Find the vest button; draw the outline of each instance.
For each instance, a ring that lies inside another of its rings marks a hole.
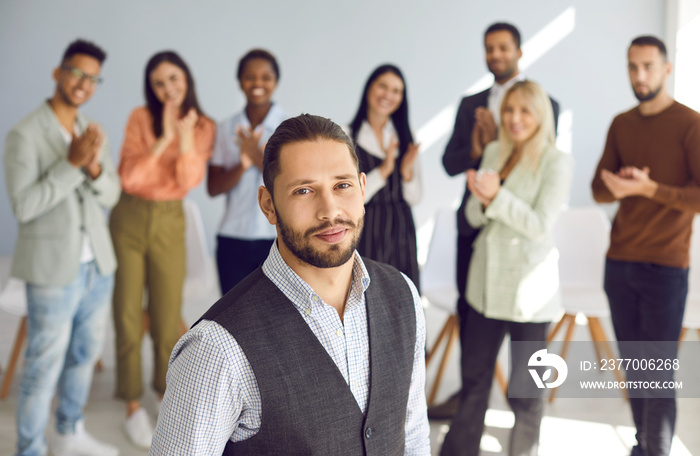
[[[366,439],[370,439],[372,435],[372,429],[368,427],[365,431],[365,435]]]

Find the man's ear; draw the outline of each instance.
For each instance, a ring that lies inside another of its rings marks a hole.
[[[277,218],[272,196],[268,190],[265,186],[260,186],[258,190],[258,201],[260,208],[270,224],[273,225],[277,225]]]
[[[53,71],[52,76],[54,80],[54,81],[58,82],[60,75],[61,68],[60,67],[56,67]]]

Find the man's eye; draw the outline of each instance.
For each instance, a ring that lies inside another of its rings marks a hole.
[[[341,183],[337,185],[337,188],[342,189],[350,188],[351,186],[351,184],[347,183]]]
[[[304,195],[309,193],[310,191],[310,190],[306,188],[302,188],[300,189],[299,189],[294,192],[295,194]]]

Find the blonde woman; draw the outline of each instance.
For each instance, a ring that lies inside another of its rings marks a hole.
[[[556,149],[554,143],[554,126],[551,103],[543,88],[531,81],[519,81],[508,90],[501,106],[501,121],[498,140],[486,145],[480,170],[467,170],[468,186],[472,193],[467,203],[466,216],[470,224],[482,229],[474,243],[474,252],[470,263],[467,290],[468,311],[465,334],[462,339],[463,387],[461,403],[441,451],[442,455],[477,455],[498,351],[507,332],[513,342],[530,342],[531,346],[544,348],[547,326],[557,315],[559,304],[557,261],[558,255],[553,241],[552,229],[562,206],[568,199],[573,167],[571,156]],[[537,455],[542,408],[542,398],[524,398],[508,397],[515,416],[515,423],[510,439],[508,455]],[[530,354],[519,356],[516,352],[512,357],[511,385],[523,374],[532,383],[526,367]]]

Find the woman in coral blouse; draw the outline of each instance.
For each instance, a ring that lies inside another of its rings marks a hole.
[[[118,261],[113,301],[117,358],[117,397],[126,401],[128,415],[123,429],[133,444],[146,450],[150,445],[153,427],[139,400],[143,393],[141,366],[141,347],[143,322],[142,307],[144,287],[148,292],[148,312],[154,351],[153,388],[162,397],[166,387],[165,379],[169,357],[179,336],[178,327],[181,317],[182,291],[185,274],[185,221],[182,200],[203,178],[215,136],[215,123],[203,114],[196,97],[193,78],[185,62],[174,51],[156,53],[148,62],[145,72],[145,86],[146,106],[136,108],[131,114],[126,129],[119,168],[123,192],[120,200],[111,213],[110,228]]]

